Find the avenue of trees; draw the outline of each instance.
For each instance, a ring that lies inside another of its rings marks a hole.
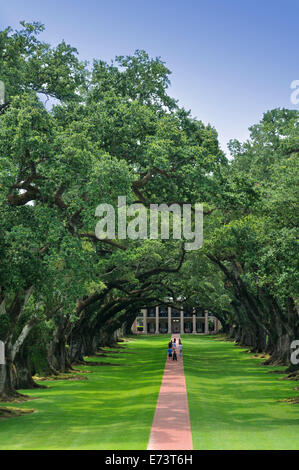
[[[193,116],[168,95],[170,72],[159,58],[152,59],[142,50],[129,57],[116,57],[111,64],[96,59],[91,66],[79,61],[76,50],[63,42],[54,48],[38,39],[43,25],[22,23],[19,31],[5,30],[0,32],[0,79],[5,85],[5,99],[0,110],[0,339],[5,344],[6,364],[0,366],[0,398],[16,394],[16,389],[36,387],[31,375],[36,373],[55,374],[69,370],[73,364],[83,362],[86,355],[94,353],[99,345],[111,345],[119,328],[128,333],[140,308],[170,299],[173,306],[208,308],[221,321],[224,332],[241,344],[258,352],[267,351],[271,356],[270,362],[289,364],[291,342],[299,337],[297,257],[298,193],[299,114],[296,110],[278,109],[265,113],[260,123],[252,127],[250,140],[244,144],[234,141],[230,143],[231,160],[227,159],[219,146],[216,131]],[[95,235],[95,208],[104,201],[117,207],[117,196],[126,196],[128,203],[162,204],[203,202],[204,211],[204,244],[200,250],[185,252],[183,240],[98,240]]]

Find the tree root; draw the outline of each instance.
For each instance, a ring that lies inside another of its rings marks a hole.
[[[32,413],[36,410],[30,409],[22,409],[11,407],[0,407],[0,420],[2,419],[11,418],[24,415],[27,414]]]
[[[299,372],[298,370],[290,373],[285,377],[284,376],[284,380],[291,380],[298,381],[299,379]]]
[[[79,371],[74,372],[70,373],[62,373],[58,375],[45,376],[43,377],[35,376],[34,379],[40,381],[48,381],[67,380],[71,380],[75,381],[84,380],[88,380],[88,378],[83,375],[79,375]],[[40,385],[43,389],[48,387]]]
[[[278,402],[283,402],[293,404],[299,404],[299,397],[295,397],[293,398],[289,398],[278,400]]]
[[[36,399],[35,397],[31,397],[27,395],[22,394],[15,391],[11,394],[7,395],[1,395],[0,400],[0,404],[1,402],[6,403],[20,403]]]
[[[99,362],[97,361],[93,362],[86,361],[81,363],[83,364],[81,365],[96,366],[122,366],[126,364],[115,363],[103,362]]]

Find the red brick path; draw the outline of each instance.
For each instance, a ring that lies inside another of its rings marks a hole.
[[[178,362],[174,361],[167,358],[163,377],[155,413],[149,441],[147,450],[193,450],[189,413],[183,363],[183,359],[178,357]],[[180,334],[175,334],[172,337],[180,338]]]

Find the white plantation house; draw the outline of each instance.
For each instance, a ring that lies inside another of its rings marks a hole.
[[[221,325],[218,319],[207,310],[193,309],[190,311],[181,309],[181,310],[171,307],[160,305],[161,306],[150,307],[142,309],[133,324],[132,329],[134,333],[148,334],[173,333],[206,334],[214,334],[218,332]]]

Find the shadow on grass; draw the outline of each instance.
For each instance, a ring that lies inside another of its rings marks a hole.
[[[165,364],[167,343],[163,337],[157,338],[139,338],[123,344],[122,353],[102,359],[106,366],[93,365],[87,381],[72,381],[64,380],[52,382],[50,389],[28,391],[31,397],[39,398],[34,404],[38,413],[0,422],[0,449],[146,449]],[[98,362],[98,356],[88,358],[88,364],[75,367],[82,374],[91,368],[90,362]],[[30,405],[22,404],[23,409]]]
[[[241,448],[245,449],[262,448],[278,448],[282,445],[286,448],[293,448],[297,445],[295,435],[299,433],[299,409],[298,405],[287,403],[278,403],[279,399],[296,397],[296,394],[289,383],[284,383],[279,379],[285,373],[269,374],[269,370],[278,370],[273,366],[260,366],[262,359],[243,354],[242,348],[236,348],[233,343],[216,340],[210,336],[200,338],[183,338],[184,350],[184,363],[188,394],[191,422],[195,444],[195,448]],[[215,441],[217,435],[218,441]]]

